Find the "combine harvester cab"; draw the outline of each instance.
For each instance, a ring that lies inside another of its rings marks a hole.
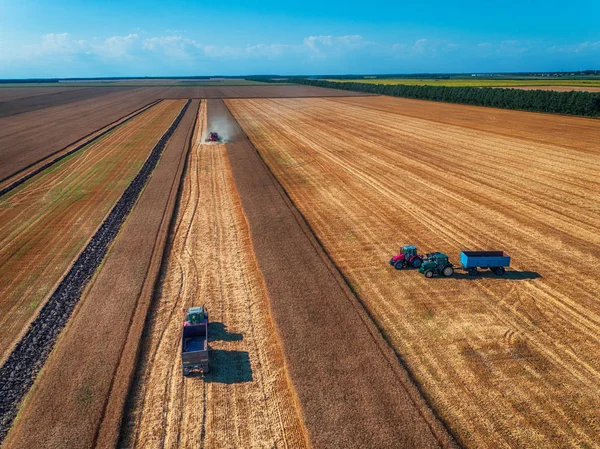
[[[426,278],[431,278],[435,276],[451,277],[454,273],[454,268],[453,264],[449,262],[449,258],[446,254],[438,252],[427,254],[427,255],[419,269],[419,273],[423,273]]]
[[[421,265],[423,260],[423,256],[419,255],[416,247],[412,245],[408,245],[401,248],[400,253],[392,257],[389,264],[393,266],[399,270],[403,268],[408,267],[419,268]]]
[[[510,257],[502,251],[462,251],[460,255],[460,261],[463,269],[467,271],[470,276],[477,276],[478,268],[487,269],[493,272],[498,276],[504,275],[506,267],[510,266]]]
[[[204,374],[209,372],[208,330],[208,313],[205,307],[192,307],[188,309],[182,309],[185,314],[185,319],[182,334],[182,370],[184,377],[196,372]]]

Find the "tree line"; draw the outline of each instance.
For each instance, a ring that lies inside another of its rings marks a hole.
[[[600,93],[577,91],[562,92],[547,90],[528,90],[504,88],[430,86],[389,85],[354,82],[341,82],[303,78],[288,78],[286,82],[329,88],[341,89],[383,95],[434,101],[519,110],[536,112],[564,114],[591,117],[600,117]],[[279,82],[271,77],[269,80],[263,79],[261,81]]]

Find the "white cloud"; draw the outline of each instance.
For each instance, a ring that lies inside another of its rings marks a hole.
[[[98,45],[92,45],[93,52],[105,58],[117,58],[132,57],[131,52],[135,49],[138,44],[139,40],[138,34],[130,34],[126,36],[113,36],[106,39]]]

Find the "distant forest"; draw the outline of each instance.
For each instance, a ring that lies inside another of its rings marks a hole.
[[[538,112],[564,114],[591,117],[600,117],[600,93],[596,93],[580,91],[560,92],[548,90],[527,90],[503,88],[430,86],[369,84],[358,82],[344,82],[302,78],[285,78],[286,82],[329,88],[340,89],[392,96],[453,103]],[[263,78],[259,81],[279,82],[279,80]]]

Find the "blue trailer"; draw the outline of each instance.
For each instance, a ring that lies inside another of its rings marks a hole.
[[[510,266],[510,256],[502,251],[462,251],[460,254],[460,261],[463,269],[467,271],[472,276],[476,276],[478,272],[478,268],[488,269],[497,275],[500,276],[504,275],[506,267]]]
[[[205,374],[209,372],[208,324],[208,313],[205,307],[192,307],[188,309],[183,309],[185,316],[185,320],[182,332],[182,367],[183,375],[187,376],[194,372],[198,372]]]

